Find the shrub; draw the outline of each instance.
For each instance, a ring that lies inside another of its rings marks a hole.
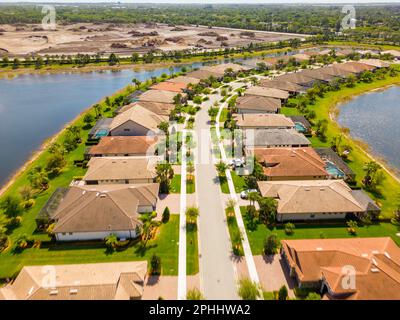
[[[260,289],[256,283],[247,278],[241,278],[243,279],[239,280],[239,284],[238,293],[242,300],[256,300],[261,297],[260,290]]]
[[[279,246],[279,242],[278,238],[276,234],[272,234],[266,238],[264,246],[264,253],[268,255],[274,254],[277,253]]]
[[[8,247],[10,242],[9,241],[9,237],[5,234],[0,234],[0,252],[1,252],[7,248]]]
[[[150,265],[150,274],[153,275],[160,275],[161,273],[161,258],[158,256],[154,254],[153,254],[151,258]]]
[[[27,200],[23,202],[21,203],[23,204],[21,204],[24,209],[28,209],[33,207],[35,204],[36,203],[34,199],[31,199]]]
[[[162,215],[162,221],[163,223],[167,223],[169,221],[170,217],[170,211],[168,207],[166,207],[163,212]]]
[[[205,299],[200,290],[196,288],[192,288],[194,289],[190,289],[187,293],[187,295],[186,299],[189,300],[205,300]]]
[[[278,300],[287,300],[288,298],[288,291],[285,285],[284,285],[279,289],[278,294]]]
[[[314,292],[310,292],[307,296],[305,300],[321,300],[321,298],[320,294]]]
[[[289,222],[285,224],[285,234],[288,235],[293,235],[294,233],[295,225],[292,223]]]
[[[357,222],[353,220],[351,220],[347,222],[347,226],[348,226],[347,230],[351,235],[355,235],[357,234],[357,230],[358,226]]]

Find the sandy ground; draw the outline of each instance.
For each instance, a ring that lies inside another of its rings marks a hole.
[[[177,294],[178,276],[151,276],[146,279],[145,284],[144,292],[141,300],[158,300],[160,297],[165,300],[177,300]],[[187,276],[187,291],[195,288],[199,289],[200,285],[199,274],[195,274],[197,275]]]
[[[151,50],[168,51],[172,50],[195,49],[201,50],[208,49],[218,49],[222,47],[231,47],[244,46],[250,43],[272,42],[294,38],[305,38],[301,35],[267,32],[247,32],[243,30],[224,28],[214,28],[210,29],[204,26],[180,26],[174,27],[163,24],[149,25],[141,24],[137,25],[129,24],[74,24],[72,25],[58,25],[56,30],[43,30],[40,25],[19,25],[18,27],[10,25],[0,25],[0,54],[12,56],[23,56],[29,54],[69,55],[78,53],[87,54],[93,54],[97,53],[108,54],[112,52],[122,55],[129,55],[133,52],[144,53]]]

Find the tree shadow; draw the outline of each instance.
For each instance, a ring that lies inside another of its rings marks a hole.
[[[147,244],[146,246],[142,244],[139,244],[137,248],[134,250],[135,254],[136,254],[141,257],[145,256],[148,250],[153,249],[157,247],[157,244],[150,244],[152,245]]]

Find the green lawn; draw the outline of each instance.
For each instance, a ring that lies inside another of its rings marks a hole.
[[[162,225],[156,239],[149,241],[145,250],[141,249],[139,242],[123,251],[108,253],[104,245],[100,242],[89,244],[70,244],[66,243],[42,245],[42,248],[33,248],[27,249],[20,253],[15,254],[10,250],[0,255],[0,278],[10,277],[16,274],[23,266],[28,265],[62,264],[77,263],[92,263],[101,262],[130,261],[149,260],[154,253],[161,257],[162,265],[162,273],[165,275],[177,275],[178,269],[178,250],[179,228],[179,215],[171,215],[168,223]]]
[[[239,176],[234,172],[236,171],[231,171],[232,178],[235,188],[236,193],[238,193],[242,191],[247,189],[247,186],[245,180],[243,176]],[[222,193],[229,194],[229,188],[228,183],[225,176],[219,176],[220,184]]]
[[[186,192],[187,194],[191,194],[195,192],[195,179],[194,177],[192,181],[187,180],[186,187]]]
[[[227,108],[223,108],[225,109],[222,109],[220,116],[219,121],[224,123],[227,119],[227,116],[229,112]]]
[[[170,188],[170,192],[173,193],[180,193],[181,191],[181,175],[179,174],[174,174],[174,175],[171,181]]]
[[[294,116],[301,115],[301,112],[296,108],[287,107],[283,107],[280,109],[280,113],[285,115],[288,116]]]
[[[187,246],[187,273],[193,275],[191,274],[195,274],[199,272],[199,266],[198,245],[198,238],[197,225],[189,224],[187,226],[186,240]]]
[[[259,255],[263,253],[263,248],[265,240],[270,234],[275,233],[280,240],[287,239],[320,239],[321,237],[328,238],[349,238],[356,237],[350,235],[347,231],[347,227],[345,222],[338,222],[332,225],[328,224],[322,225],[318,224],[296,225],[294,234],[290,236],[286,235],[283,226],[275,227],[272,231],[263,224],[259,224],[256,230],[251,231],[246,228],[248,237],[253,255]],[[400,238],[395,234],[400,232],[400,227],[394,225],[386,222],[381,223],[368,226],[358,227],[357,237],[391,237],[400,246]],[[241,207],[241,210],[244,220],[246,215],[246,207]]]

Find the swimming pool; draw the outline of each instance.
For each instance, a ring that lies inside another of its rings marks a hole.
[[[295,128],[298,132],[302,133],[307,132],[307,128],[301,123],[299,122],[295,122]]]
[[[330,175],[335,178],[343,178],[345,177],[345,173],[338,168],[335,164],[327,160],[325,168],[326,170],[329,174]]]
[[[108,135],[109,131],[110,130],[105,129],[101,129],[97,131],[95,135],[95,138],[100,138]]]

